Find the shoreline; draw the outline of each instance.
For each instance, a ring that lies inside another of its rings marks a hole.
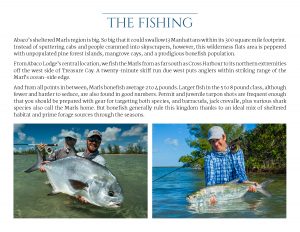
[[[269,173],[276,174],[286,174],[286,169],[282,168],[278,168],[278,169],[273,168],[265,169],[267,168],[264,168],[260,169],[247,169],[246,172],[251,174],[258,173],[264,174],[265,172],[265,174]],[[183,166],[181,166],[154,166],[151,168],[179,168]],[[187,167],[185,168],[187,168],[201,171],[202,169]]]

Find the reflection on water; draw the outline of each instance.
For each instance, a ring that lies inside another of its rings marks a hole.
[[[34,163],[36,156],[14,156],[14,217],[19,218],[143,218],[147,217],[147,156],[143,155],[105,155],[108,167],[117,178],[123,190],[124,196],[124,202],[120,208],[103,208],[88,204],[82,204],[73,197],[63,194],[59,194],[52,196],[46,195],[52,191],[51,185],[47,184],[47,178],[45,173],[41,173],[37,171],[29,174],[22,172]]]
[[[188,169],[181,169],[153,183],[153,218],[186,218],[199,217],[242,218],[286,218],[286,175],[258,174],[249,175],[249,179],[259,182],[259,183],[267,179],[272,179],[275,180],[265,188],[273,195],[270,198],[266,197],[260,193],[248,193],[242,198],[224,202],[219,201],[215,206],[207,205],[189,205],[185,199],[188,194],[197,191],[205,186],[204,179],[204,174],[198,170]],[[173,168],[153,168],[153,180],[175,169]]]

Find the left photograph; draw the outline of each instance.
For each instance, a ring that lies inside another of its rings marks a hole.
[[[147,218],[147,151],[148,129],[147,124],[14,124],[14,218]]]

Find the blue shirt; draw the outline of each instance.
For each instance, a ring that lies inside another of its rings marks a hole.
[[[204,158],[205,164],[204,162],[204,167],[206,186],[209,186],[219,184],[223,184],[231,181],[238,178],[240,182],[244,182],[244,181],[248,180],[245,169],[245,167],[243,151],[240,149],[234,154],[230,152],[228,147],[225,152],[219,152],[213,151],[207,154]]]

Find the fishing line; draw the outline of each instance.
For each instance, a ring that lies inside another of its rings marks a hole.
[[[178,168],[174,170],[173,170],[170,172],[162,176],[161,176],[158,178],[152,181],[154,182],[172,173],[182,168],[188,167],[189,165],[197,161],[201,158],[203,157],[200,157],[195,160],[190,162],[189,162]]]
[[[174,170],[173,170],[170,172],[162,176],[161,176],[158,178],[152,181],[154,182],[172,173],[186,166],[184,165],[180,167]]]

